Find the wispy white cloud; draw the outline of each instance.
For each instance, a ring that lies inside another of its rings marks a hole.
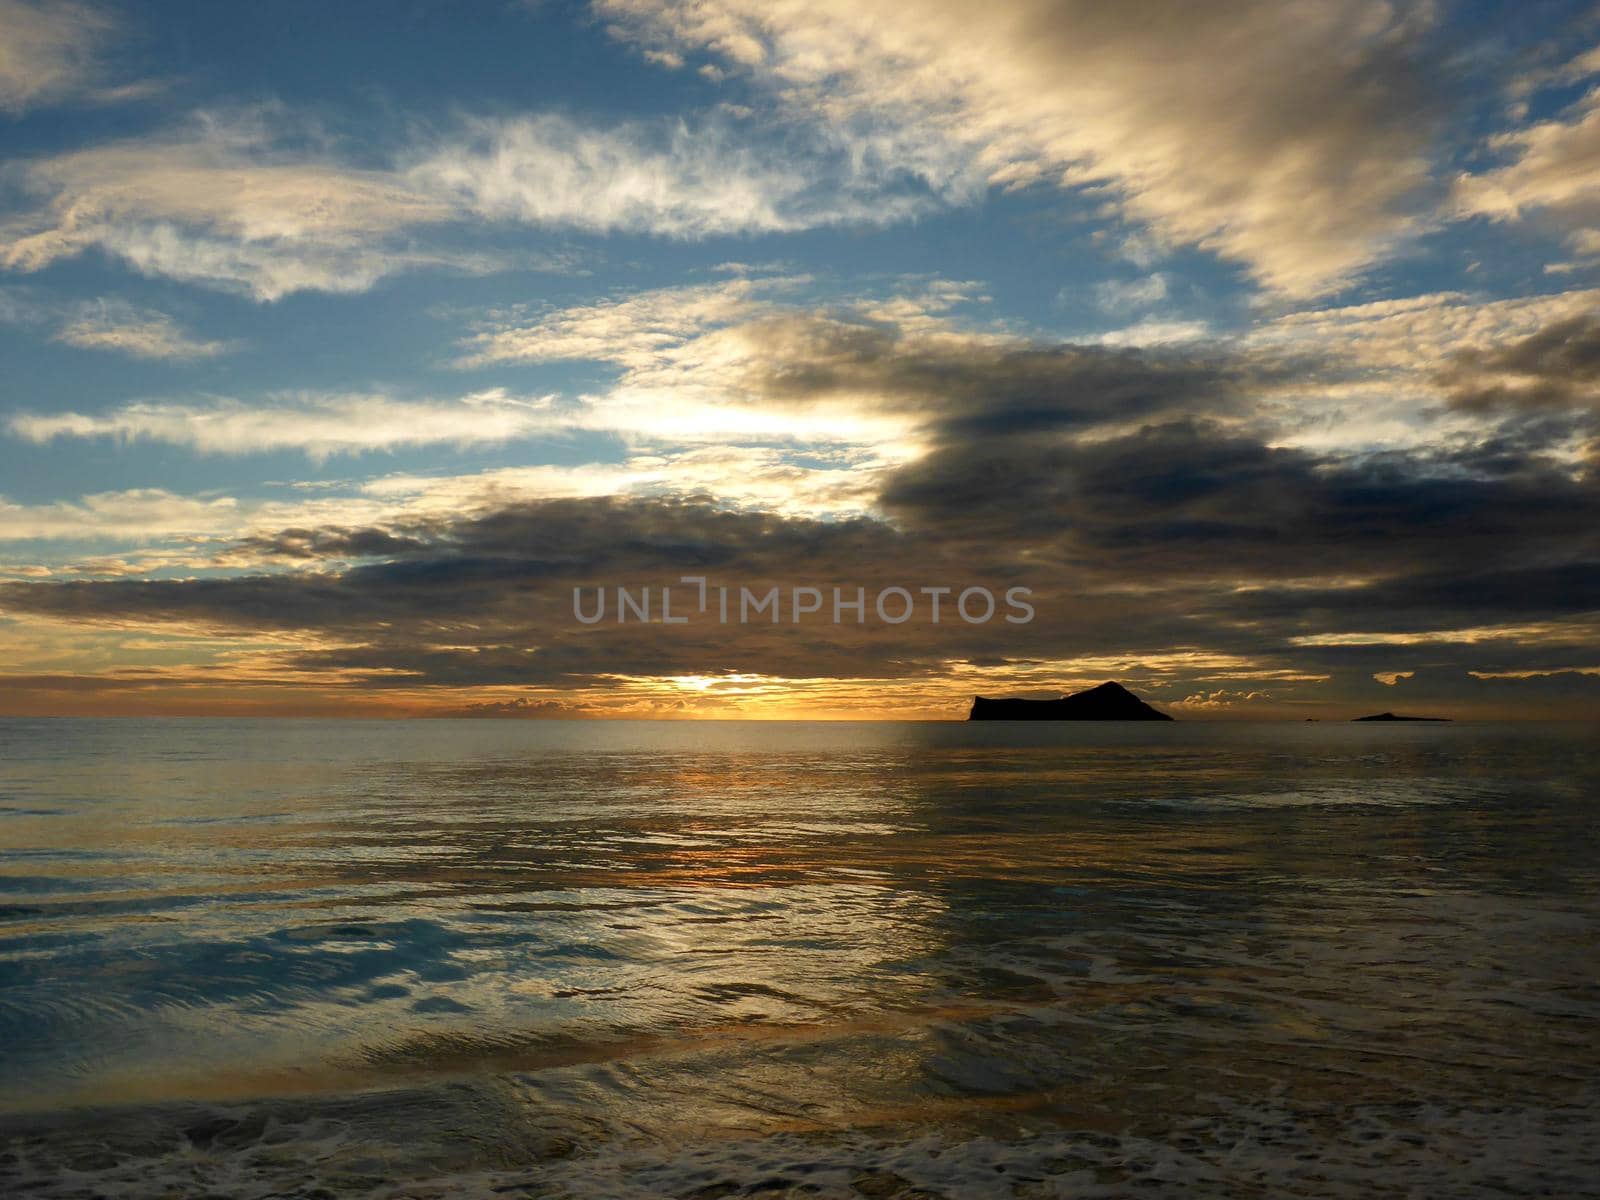
[[[286,499],[183,494],[156,487],[107,492],[40,504],[22,504],[0,497],[0,542],[107,542],[144,549],[115,558],[90,560],[71,553],[52,567],[36,565],[11,569],[16,576],[45,577],[56,571],[135,574],[156,570],[250,567],[258,560],[232,543],[247,534],[294,528],[386,525],[445,517],[508,503],[570,497],[691,495],[717,493],[720,502],[791,515],[858,515],[869,510],[883,463],[866,450],[809,451],[803,454],[778,446],[704,446],[683,451],[642,450],[619,462],[507,467],[456,474],[395,473],[333,484],[328,494],[302,494]]]
[[[1508,91],[1517,102],[1513,112],[1520,117],[1526,113],[1526,97],[1537,91],[1554,86],[1570,85],[1593,75],[1600,74],[1600,44],[1555,64],[1546,63],[1517,75],[1509,82]]]
[[[1247,344],[1257,348],[1275,347],[1294,352],[1321,352],[1345,367],[1361,371],[1377,370],[1397,376],[1409,374],[1421,380],[1452,354],[1527,335],[1600,304],[1600,290],[1588,289],[1493,300],[1458,292],[1443,292],[1291,313],[1265,323],[1248,335]]]
[[[908,171],[812,130],[777,139],[720,120],[590,126],[556,115],[467,120],[373,165],[353,166],[316,130],[270,106],[221,116],[204,113],[176,131],[25,161],[12,174],[35,206],[0,221],[0,267],[25,273],[97,249],[141,273],[238,291],[268,302],[299,291],[362,292],[393,273],[427,266],[484,273],[515,265],[568,269],[569,254],[529,250],[514,259],[452,246],[484,220],[557,232],[632,233],[679,238],[790,231],[846,223],[881,225],[917,216],[955,193],[958,179]]]
[[[1265,408],[1281,428],[1277,443],[1323,450],[1399,448],[1478,440],[1493,423],[1490,418],[1444,409],[1448,398],[1440,374],[1455,357],[1514,341],[1594,309],[1600,302],[1600,290],[1589,289],[1503,299],[1444,292],[1291,313],[1263,323],[1240,340],[1249,351],[1323,363],[1321,369],[1305,372]]]
[[[1453,198],[1457,216],[1482,216],[1496,222],[1512,222],[1539,215],[1567,233],[1572,251],[1587,257],[1600,252],[1600,87],[1595,87],[1562,116],[1495,136],[1488,147],[1509,157],[1503,166],[1478,174],[1464,174],[1456,181]],[[1592,68],[1600,67],[1600,51],[1587,57],[1597,60]]]
[[[801,285],[803,277],[738,277],[716,283],[651,290],[554,311],[531,322],[503,321],[463,342],[467,352],[458,365],[473,367],[502,362],[538,362],[572,360],[607,362],[638,368],[653,364],[663,352],[708,329],[721,326],[760,310],[764,296]]]
[[[402,400],[379,394],[298,394],[271,397],[254,405],[226,399],[199,405],[171,403],[132,403],[101,414],[63,413],[14,415],[7,424],[14,435],[39,444],[63,437],[147,440],[187,447],[201,453],[233,455],[291,450],[316,458],[425,445],[471,446],[503,442],[553,428],[552,402],[547,398],[524,399],[497,388],[450,401]]]
[[[360,482],[357,498],[327,502],[349,506],[345,520],[373,519],[356,506],[374,502],[388,505],[383,518],[459,513],[489,503],[562,497],[715,494],[721,503],[792,515],[857,515],[871,508],[881,469],[890,465],[866,448],[789,447],[754,445],[711,445],[686,448],[642,447],[619,462],[508,467],[455,475],[392,474]]]
[[[219,356],[238,348],[235,342],[194,337],[167,313],[113,297],[70,303],[27,288],[0,289],[0,323],[30,329],[57,342],[81,348],[122,353],[141,358],[184,363]]]
[[[63,437],[159,441],[211,455],[290,451],[320,459],[414,446],[478,446],[583,432],[609,434],[629,449],[628,476],[646,475],[660,487],[739,491],[751,453],[776,455],[765,478],[777,479],[800,449],[814,461],[831,454],[866,474],[925,453],[928,397],[968,388],[1019,386],[1011,373],[1070,363],[1079,348],[1049,343],[998,324],[974,323],[960,307],[975,295],[970,286],[940,280],[906,281],[892,294],[817,306],[804,276],[749,276],[615,297],[522,318],[504,311],[465,344],[468,365],[578,360],[610,364],[618,371],[612,383],[567,399],[517,396],[500,387],[445,399],[406,399],[387,394],[270,394],[259,399],[133,402],[104,412],[22,413],[10,418],[10,433],[38,444]],[[1448,398],[1439,373],[1458,355],[1524,336],[1594,307],[1600,293],[1578,291],[1497,302],[1451,293],[1292,313],[1229,342],[1265,369],[1254,391],[1253,416],[1278,431],[1278,443],[1329,449],[1474,436],[1489,417],[1442,410]],[[1152,316],[1090,340],[1111,347],[1202,346],[1216,335],[1202,322]],[[1302,364],[1271,384],[1277,362]],[[593,468],[611,483],[614,464]]]
[[[209,533],[237,525],[239,503],[231,497],[209,498],[179,495],[163,489],[146,488],[86,495],[77,500],[30,505],[13,503],[0,495],[0,541],[42,540],[111,539],[136,543],[172,536]]]
[[[1211,326],[1203,320],[1153,317],[1099,335],[1091,340],[1103,345],[1131,347],[1153,347],[1202,341],[1214,335]]]
[[[447,202],[418,193],[388,173],[343,166],[327,154],[284,141],[277,113],[264,110],[225,120],[203,116],[178,134],[111,144],[28,161],[16,168],[22,188],[40,200],[40,207],[0,223],[0,266],[26,273],[96,248],[142,273],[219,286],[271,301],[298,290],[363,291],[388,274],[415,266],[444,265],[474,270],[494,267],[486,258],[417,249],[395,240],[400,231],[449,219],[454,212]]]
[[[447,198],[479,217],[595,233],[626,232],[685,238],[735,234],[786,232],[842,223],[882,225],[913,217],[934,207],[936,194],[956,191],[964,182],[951,172],[908,169],[806,131],[791,130],[789,143],[776,142],[724,121],[654,123],[595,128],[555,114],[469,121],[409,170],[405,178],[421,193]]]
[[[144,359],[186,361],[215,357],[227,353],[235,347],[232,342],[197,338],[184,331],[169,315],[118,301],[102,300],[82,305],[55,335],[57,341],[81,348],[117,352]]]
[[[1167,298],[1168,286],[1166,277],[1160,273],[1153,273],[1142,278],[1131,280],[1109,280],[1096,285],[1094,293],[1099,306],[1108,312],[1123,313],[1148,308]]]
[[[0,112],[18,113],[86,88],[94,79],[97,54],[114,26],[104,12],[86,5],[55,0],[45,3],[31,3],[26,0],[0,0]]]
[[[866,336],[875,355],[882,337],[901,337],[906,354],[945,354],[1010,343],[1006,336],[960,330],[947,314],[974,294],[968,285],[923,279],[892,295],[840,304],[830,318],[780,301],[807,281],[795,276],[739,276],[710,284],[653,291],[552,312],[526,325],[505,325],[474,345],[492,347],[497,362],[577,358],[614,363],[621,371],[614,385],[572,401],[516,397],[498,388],[450,400],[405,400],[386,395],[272,395],[248,402],[233,399],[125,404],[105,412],[20,413],[7,422],[12,435],[34,442],[95,438],[154,441],[209,455],[291,451],[321,459],[410,446],[475,446],[583,431],[610,433],[629,449],[622,461],[521,467],[455,476],[392,475],[348,484],[293,505],[255,505],[228,512],[207,508],[209,536],[239,530],[244,524],[347,523],[388,519],[396,513],[453,512],[510,496],[702,494],[775,512],[857,514],[870,510],[882,474],[916,454],[917,414],[902,401],[876,395],[870,377],[802,397],[786,394],[782,378],[792,357],[810,369],[850,371],[850,338]],[[59,537],[112,536],[129,528],[90,510],[12,514],[12,537],[33,519]],[[151,521],[155,533],[173,528],[170,522]],[[816,355],[830,352],[846,356],[823,363]]]
[[[932,178],[959,178],[966,170],[999,187],[1045,182],[1104,194],[1123,215],[1171,242],[1202,246],[1243,264],[1267,287],[1296,296],[1324,292],[1352,278],[1419,228],[1430,176],[1429,139],[1433,125],[1416,58],[1430,19],[1428,5],[1401,9],[1382,0],[1342,0],[1322,5],[1287,5],[1271,0],[1166,7],[1106,6],[1091,0],[935,0],[911,6],[882,0],[829,0],[776,6],[761,0],[596,0],[596,8],[618,33],[648,49],[705,58],[764,85],[785,112],[820,122],[872,159]]]

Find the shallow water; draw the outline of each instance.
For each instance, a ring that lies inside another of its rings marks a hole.
[[[1600,729],[1578,725],[1074,725],[0,720],[0,1190],[41,1196],[1154,1196],[1600,1196]]]

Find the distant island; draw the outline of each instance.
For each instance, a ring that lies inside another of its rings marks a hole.
[[[1401,715],[1390,712],[1383,713],[1354,718],[1352,722],[1387,722],[1404,721],[1427,722],[1449,722],[1451,718]]]
[[[1085,720],[1170,721],[1174,718],[1153,708],[1117,682],[1107,682],[1093,688],[1056,699],[1038,700],[974,696],[968,720]]]

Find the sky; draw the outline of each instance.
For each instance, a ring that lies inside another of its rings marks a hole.
[[[1342,718],[1383,710],[1472,718],[1600,716],[1600,12],[1594,5],[1142,0],[593,0],[0,3],[0,715],[152,715],[956,718],[975,694],[1050,696],[1115,678],[1181,719]],[[778,606],[740,621],[738,598],[777,588]]]

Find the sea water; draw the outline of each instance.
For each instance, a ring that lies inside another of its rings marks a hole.
[[[54,1197],[854,1196],[859,1197],[1600,1195],[1600,733],[1593,725],[1083,724],[132,720],[0,720],[0,1193]]]

